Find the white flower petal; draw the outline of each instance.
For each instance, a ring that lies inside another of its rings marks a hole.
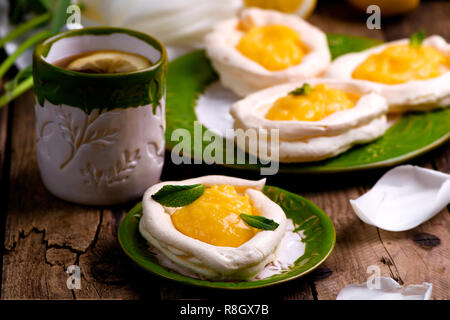
[[[409,165],[403,165],[395,168],[387,172],[374,186],[370,191],[355,200],[350,200],[351,205],[358,216],[365,222],[385,230],[392,231],[403,231],[411,229],[419,225],[428,220],[441,211],[446,205],[450,203],[450,175],[433,170]]]
[[[367,283],[357,284],[352,284],[347,286],[340,291],[336,299],[339,300],[429,300],[432,292],[432,284],[424,282],[422,285],[410,285],[405,288],[397,283],[396,281],[391,278],[385,277],[376,277],[372,283],[379,283],[379,288],[372,288],[368,287]]]

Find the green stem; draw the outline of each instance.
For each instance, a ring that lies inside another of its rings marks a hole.
[[[33,78],[34,77],[30,76],[27,78],[18,85],[12,92],[8,92],[1,96],[0,97],[0,108],[1,108],[14,99],[20,95],[33,87]]]
[[[47,12],[47,13],[42,14],[22,24],[15,28],[9,33],[4,37],[0,39],[0,48],[4,46],[7,43],[22,35],[40,25],[48,21],[49,21],[52,16],[51,12]]]
[[[9,69],[14,63],[17,58],[24,52],[31,47],[40,42],[51,35],[51,31],[45,30],[47,31],[42,31],[32,36],[25,41],[19,46],[15,52],[6,58],[4,62],[0,65],[0,78],[4,77],[3,76]]]

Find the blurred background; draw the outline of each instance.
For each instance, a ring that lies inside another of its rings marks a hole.
[[[298,15],[328,32],[362,35],[383,39],[382,31],[378,30],[369,30],[366,26],[366,21],[369,16],[366,12],[368,6],[374,4],[380,6],[382,18],[382,29],[387,25],[399,23],[407,16],[413,16],[417,29],[429,28],[430,24],[425,22],[431,18],[427,13],[427,8],[444,1],[429,1],[411,0],[343,0],[332,1],[322,0],[170,0],[163,1],[157,0],[81,0],[73,1],[67,0],[78,5],[81,10],[81,25],[87,26],[107,25],[135,29],[150,34],[161,40],[164,44],[177,47],[200,47],[205,34],[209,32],[218,21],[234,16],[241,8],[251,6],[277,10]],[[41,22],[14,40],[4,44],[5,50],[9,54],[15,51],[20,43],[52,20],[51,16],[58,4],[58,0],[0,0],[0,34],[2,38],[12,30],[23,27],[23,24],[42,16]],[[29,52],[17,58],[16,64],[21,70],[30,62],[30,50]],[[448,23],[445,27],[437,25],[431,30],[427,30],[429,34],[449,28]],[[403,33],[409,31],[413,32],[417,30],[403,30]],[[450,14],[444,10],[441,14]]]

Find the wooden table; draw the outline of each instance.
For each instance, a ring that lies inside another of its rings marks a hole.
[[[335,299],[340,289],[349,284],[365,282],[370,274],[366,273],[368,266],[375,265],[379,267],[383,276],[389,276],[404,284],[433,283],[433,299],[450,299],[450,293],[450,218],[448,208],[423,225],[406,232],[387,232],[365,224],[353,213],[348,200],[357,197],[369,189],[386,170],[357,172],[347,175],[295,176],[278,175],[267,179],[269,183],[300,194],[312,200],[327,212],[336,226],[337,240],[334,252],[321,267],[309,275],[281,285],[254,291],[231,292],[188,287],[158,278],[139,269],[122,252],[117,241],[117,227],[132,203],[114,207],[96,208],[74,205],[58,199],[49,194],[41,182],[36,160],[33,97],[30,92],[0,112],[0,158],[2,197],[1,208],[0,237],[4,238],[1,290],[1,299],[177,299],[237,297],[261,297],[277,299]],[[425,29],[430,34],[437,33],[450,40],[450,1],[423,1],[419,9],[405,17],[382,21],[382,30],[368,30],[365,26],[366,15],[356,13],[343,3],[321,2],[310,21],[326,31],[366,36],[389,40],[405,37],[420,29]],[[167,160],[162,179],[180,179],[207,174],[227,174],[256,179],[256,174],[213,166],[174,166]],[[450,148],[447,144],[411,162],[417,165],[450,173]],[[81,290],[68,290],[66,267],[74,264],[80,266],[82,274]]]

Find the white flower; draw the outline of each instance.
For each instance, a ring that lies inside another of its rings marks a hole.
[[[184,46],[198,46],[202,44],[204,35],[208,33],[217,22],[234,16],[243,3],[239,0],[158,0],[80,0],[85,8],[83,12],[83,25],[104,25],[122,27],[133,29],[152,35],[167,45]]]

